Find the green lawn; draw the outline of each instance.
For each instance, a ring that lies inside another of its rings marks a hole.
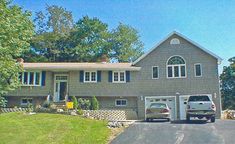
[[[110,130],[106,126],[107,122],[82,118],[78,116],[74,116],[57,114],[47,114],[39,113],[35,115],[26,115],[22,113],[9,113],[5,114],[0,114],[0,144],[18,144],[22,143],[23,144],[66,144],[99,144],[106,143],[110,133]]]

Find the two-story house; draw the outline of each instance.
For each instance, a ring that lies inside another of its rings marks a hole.
[[[151,102],[162,101],[167,103],[171,110],[171,115],[172,119],[185,119],[185,106],[184,101],[186,101],[189,95],[196,95],[205,94],[210,96],[213,100],[217,108],[217,117],[220,117],[221,109],[221,100],[219,86],[218,65],[222,59],[208,50],[177,32],[173,32],[155,46],[148,52],[132,63],[45,63],[23,63],[25,71],[20,77],[22,84],[20,88],[12,92],[7,95],[8,102],[8,106],[23,106],[30,102],[34,104],[42,104],[46,99],[49,94],[55,102],[65,101],[66,96],[73,96],[85,98],[90,98],[96,96],[100,104],[100,109],[118,109],[131,110],[136,112],[139,119],[145,119],[145,109]]]

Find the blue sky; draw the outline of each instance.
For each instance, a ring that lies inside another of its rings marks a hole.
[[[223,62],[220,66],[220,73],[223,66],[230,64],[226,61],[235,55],[235,1],[229,0],[198,0],[194,1],[184,0],[180,1],[152,0],[95,0],[90,1],[86,0],[45,0],[13,0],[13,3],[22,6],[25,10],[29,10],[34,13],[35,11],[45,10],[46,4],[51,5],[56,5],[61,6],[72,12],[74,20],[76,21],[83,16],[87,15],[90,17],[96,17],[108,24],[110,29],[115,28],[119,22],[130,25],[139,31],[141,38],[145,45],[145,52],[152,48],[155,44],[164,38],[170,33],[175,30],[181,33],[192,40],[198,43],[209,50],[223,58]]]

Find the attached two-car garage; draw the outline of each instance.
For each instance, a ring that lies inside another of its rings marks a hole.
[[[146,96],[145,99],[145,111],[146,113],[146,109],[152,104],[150,103],[158,102],[162,102],[167,104],[170,109],[171,119],[172,120],[177,120],[177,111],[180,114],[178,116],[180,120],[186,120],[186,108],[187,104],[186,103],[190,95],[180,95],[178,99],[178,101],[176,96]],[[208,95],[212,100],[212,95],[210,94],[205,94]],[[177,105],[177,100],[179,104],[178,106]],[[177,108],[180,110],[178,111],[177,110]]]

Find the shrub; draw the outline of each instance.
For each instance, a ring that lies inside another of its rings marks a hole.
[[[71,96],[73,97],[71,98],[73,103],[73,108],[76,109],[78,108],[78,101],[76,97],[75,96]]]
[[[84,99],[80,98],[78,100],[78,107],[79,109],[88,110],[90,109],[90,105],[91,105],[89,100],[88,99]]]
[[[99,103],[95,96],[93,96],[91,100],[91,110],[98,110],[99,108]]]
[[[0,95],[0,107],[6,107],[7,104],[7,100],[3,97]]]
[[[42,107],[46,108],[50,108],[51,104],[50,102],[46,100],[46,101],[43,102]]]
[[[83,115],[83,113],[84,113],[82,109],[78,109],[77,112],[78,115]]]

